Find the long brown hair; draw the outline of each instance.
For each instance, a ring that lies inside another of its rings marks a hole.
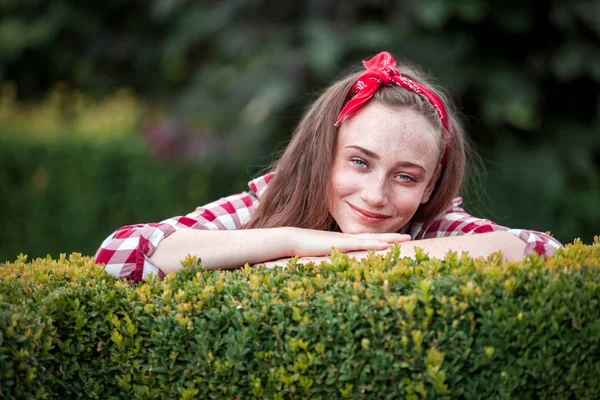
[[[311,106],[297,127],[289,144],[278,160],[274,163],[272,170],[276,172],[246,228],[269,228],[287,226],[324,230],[338,230],[337,226],[329,212],[328,205],[330,178],[336,143],[338,129],[333,125],[345,103],[347,94],[360,75],[360,71],[352,73],[330,86]],[[399,64],[397,68],[402,74],[428,88],[443,101],[447,111],[450,140],[450,151],[447,163],[444,167],[429,202],[420,205],[411,221],[418,222],[430,221],[449,207],[453,198],[457,196],[464,179],[466,163],[466,145],[464,132],[455,109],[449,98],[439,89],[435,87],[414,67]],[[443,139],[443,128],[434,108],[425,98],[397,86],[382,86],[378,90],[372,100],[394,108],[409,107],[420,112],[427,117],[440,132],[440,158],[442,153]]]

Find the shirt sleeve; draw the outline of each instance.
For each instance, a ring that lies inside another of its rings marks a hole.
[[[248,222],[252,213],[259,203],[255,192],[246,192],[226,197],[201,207],[196,208],[193,212],[186,215],[169,218],[159,223],[152,223],[123,226],[106,238],[97,251],[95,257],[95,264],[105,263],[105,271],[114,277],[129,279],[132,284],[144,279],[149,274],[153,273],[162,279],[165,274],[149,260],[160,242],[177,230],[187,229],[210,230],[227,230],[240,229]]]
[[[555,250],[563,246],[561,243],[548,234],[530,230],[518,229],[513,229],[499,225],[489,220],[475,217],[470,215],[461,207],[462,201],[462,197],[458,197],[453,200],[452,206],[443,214],[429,223],[423,224],[416,224],[411,227],[410,234],[413,239],[423,239],[476,234],[502,231],[507,232],[517,237],[525,242],[525,256],[535,253],[542,256],[550,256],[554,255]]]

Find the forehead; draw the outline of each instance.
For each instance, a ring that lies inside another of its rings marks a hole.
[[[362,109],[342,123],[338,135],[338,150],[347,146],[357,145],[376,152],[381,156],[388,155],[392,157],[402,159],[394,161],[420,161],[424,163],[436,163],[439,155],[440,134],[424,115],[407,107],[397,108],[392,108],[377,102],[370,102]]]

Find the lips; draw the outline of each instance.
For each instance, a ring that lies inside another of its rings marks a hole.
[[[386,220],[390,216],[382,214],[370,212],[368,211],[352,205],[348,203],[350,207],[355,213],[361,221],[369,223],[378,223]]]

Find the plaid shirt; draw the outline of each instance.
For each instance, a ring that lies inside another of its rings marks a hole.
[[[109,236],[102,244],[95,256],[95,262],[105,264],[105,271],[118,278],[126,278],[136,283],[152,273],[160,278],[164,277],[164,273],[149,261],[160,242],[175,231],[185,229],[220,230],[239,229],[248,222],[268,184],[274,174],[268,174],[248,182],[251,191],[232,195],[198,208],[188,215],[170,218],[159,223],[140,224],[121,227]],[[413,240],[501,231],[506,231],[522,239],[526,244],[525,255],[536,253],[545,256],[551,256],[561,245],[557,240],[544,233],[519,229],[512,229],[498,225],[488,220],[470,216],[461,206],[463,198],[457,197],[450,208],[443,214],[431,222],[424,224],[412,224],[403,229],[403,233],[409,233]]]

